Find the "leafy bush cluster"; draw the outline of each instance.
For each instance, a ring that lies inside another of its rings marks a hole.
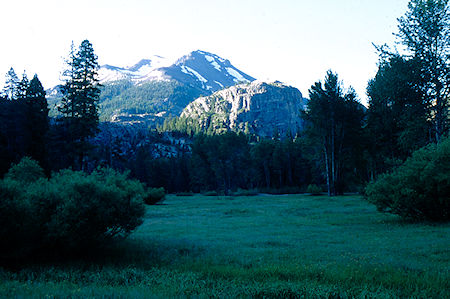
[[[377,206],[378,210],[385,212],[394,213],[406,218],[422,220],[443,221],[448,221],[450,218],[450,137],[442,140],[439,144],[432,144],[416,151],[404,164],[397,168],[391,173],[383,175],[376,181],[369,184],[366,189],[365,194],[366,198]]]
[[[311,194],[312,195],[320,195],[322,192],[322,188],[314,184],[309,184],[311,185],[308,185],[306,192]]]
[[[149,188],[144,198],[144,202],[149,205],[153,205],[165,199],[165,189],[162,187],[158,188]]]
[[[111,169],[100,169],[90,174],[69,170],[63,170],[55,174],[49,180],[45,177],[43,172],[37,163],[29,158],[25,158],[18,164],[13,166],[0,183],[0,237],[2,244],[0,251],[0,257],[23,257],[38,252],[64,252],[87,249],[93,246],[101,245],[115,238],[125,237],[141,223],[145,211],[143,201],[146,191],[141,183]]]
[[[231,193],[232,196],[254,196],[258,195],[258,191],[254,189],[239,189],[236,191]]]

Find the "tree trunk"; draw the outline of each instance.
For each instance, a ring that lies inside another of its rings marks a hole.
[[[336,135],[335,128],[335,123],[334,116],[332,117],[331,136],[331,191],[332,197],[336,195],[336,169],[335,144],[335,133]]]
[[[287,151],[287,162],[288,160],[287,169],[287,180],[289,185],[291,186],[293,185],[292,172],[292,165],[290,152],[290,148],[288,148]]]
[[[267,188],[270,188],[270,171],[268,166],[268,162],[266,160],[263,165],[264,165],[264,171],[266,183]]]
[[[327,147],[326,137],[324,137],[324,152],[325,158],[326,174],[327,186],[328,196],[331,196],[330,179],[328,156],[328,152]]]

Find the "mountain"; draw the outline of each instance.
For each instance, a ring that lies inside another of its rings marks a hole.
[[[103,85],[100,101],[101,120],[129,124],[144,124],[149,127],[158,124],[162,124],[167,117],[179,116],[183,109],[191,102],[200,96],[206,96],[216,91],[239,83],[255,81],[255,79],[234,67],[229,61],[209,52],[196,50],[178,59],[172,63],[168,60],[160,56],[153,56],[148,59],[143,59],[133,66],[124,68],[108,65],[102,66],[99,71],[100,80]]]
[[[229,61],[218,56],[204,51],[197,50],[179,59],[171,66],[158,69],[160,71],[167,77],[182,83],[199,88],[200,88],[209,92],[213,92],[240,83],[247,83],[255,80],[255,79],[234,67]]]
[[[170,60],[158,55],[154,55],[149,58],[140,60],[139,62],[134,65],[130,67],[120,67],[107,64],[100,67],[99,72],[99,78],[101,83],[104,84],[110,82],[122,80],[130,80],[136,83],[149,80],[158,80],[160,81],[169,80],[169,78],[165,78],[161,73],[157,71],[160,67],[169,66],[172,64]]]
[[[243,82],[249,82],[255,79],[236,68],[229,61],[214,54],[198,50],[181,57],[174,62],[161,56],[155,55],[141,60],[131,67],[120,67],[107,64],[100,67],[99,78],[103,86],[99,101],[101,121],[111,121],[126,124],[144,124],[148,126],[153,126],[157,123],[162,123],[166,117],[179,116],[183,109],[197,97],[209,95],[218,90]],[[60,100],[61,96],[56,87],[47,91],[52,116],[57,114],[56,107]]]
[[[121,80],[129,80],[136,84],[152,81],[176,81],[188,86],[204,90],[209,93],[240,83],[250,82],[256,80],[235,67],[227,60],[208,52],[198,50],[190,53],[178,59],[173,63],[161,56],[153,56],[148,59],[143,59],[133,66],[124,68],[110,65],[104,65],[100,68],[99,73],[100,80],[103,84],[110,82]]]
[[[199,126],[203,130],[209,132],[218,132],[229,129],[251,133],[266,137],[272,136],[276,133],[284,135],[290,132],[295,134],[303,126],[300,117],[300,111],[304,110],[306,102],[299,90],[293,87],[287,86],[279,82],[268,83],[256,81],[251,83],[241,84],[218,91],[208,96],[198,98],[187,106],[181,114],[179,122],[184,122],[188,125]]]

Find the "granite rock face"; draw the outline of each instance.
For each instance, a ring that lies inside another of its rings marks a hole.
[[[266,137],[272,136],[276,133],[284,135],[290,132],[294,134],[300,130],[302,126],[302,122],[300,116],[300,111],[304,110],[305,104],[305,100],[299,90],[293,87],[287,86],[279,82],[266,83],[258,81],[233,86],[217,92],[209,96],[198,98],[184,109],[180,117],[183,118],[191,118],[193,122],[197,121],[201,128],[205,130],[219,131],[229,129],[251,133]]]

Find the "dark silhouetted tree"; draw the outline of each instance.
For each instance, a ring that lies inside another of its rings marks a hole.
[[[370,81],[367,90],[369,98],[369,106],[367,122],[368,133],[372,141],[369,147],[372,165],[373,177],[388,170],[393,166],[403,161],[415,150],[425,145],[429,140],[431,124],[427,119],[427,104],[419,87],[423,81],[420,71],[420,67],[416,59],[407,60],[400,56],[393,56],[381,62],[375,78]]]
[[[29,132],[30,139],[28,143],[27,151],[27,155],[37,160],[44,169],[47,169],[46,150],[47,138],[47,134],[49,127],[48,111],[49,112],[45,91],[37,75],[34,75],[26,90],[25,104],[26,106],[26,119],[27,129]]]
[[[333,196],[343,192],[349,171],[352,171],[353,165],[359,152],[358,148],[362,138],[362,128],[364,116],[364,112],[361,104],[357,101],[355,93],[352,89],[345,95],[343,91],[337,75],[328,70],[324,84],[317,82],[309,90],[310,98],[306,110],[303,116],[306,122],[306,136],[310,139],[310,143],[322,157],[318,157],[323,162],[328,189],[328,195]]]
[[[62,119],[69,135],[74,164],[73,166],[80,169],[84,167],[85,159],[86,155],[90,148],[88,139],[94,136],[98,131],[98,125],[99,119],[97,105],[100,92],[98,76],[98,70],[99,66],[92,45],[88,40],[84,40],[76,51],[72,48],[67,63],[68,67],[64,73],[66,77],[66,81],[62,88],[63,96],[62,102],[59,110],[63,115]]]
[[[448,132],[449,126],[450,86],[450,9],[448,0],[411,0],[408,5],[408,10],[403,17],[399,18],[398,33],[399,42],[406,47],[408,53],[407,57],[411,57],[419,63],[421,76],[424,84],[420,85],[422,91],[428,106],[428,115],[433,121],[433,125],[435,140],[438,141]]]

